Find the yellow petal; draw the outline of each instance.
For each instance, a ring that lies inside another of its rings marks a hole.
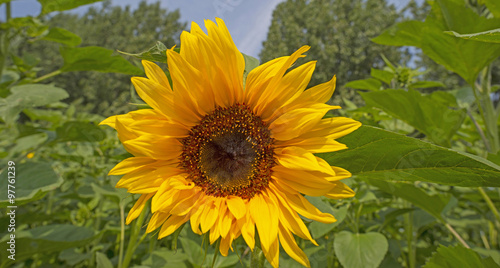
[[[324,196],[333,199],[339,199],[350,198],[355,196],[355,192],[349,187],[345,184],[341,182],[335,182],[335,187],[331,189],[331,191],[327,194]]]
[[[300,170],[296,170],[285,168],[281,166],[277,166],[273,168],[273,178],[275,178],[277,184],[281,185],[284,184],[293,189],[304,194],[312,196],[321,196],[326,194],[330,192],[334,185],[326,179],[324,175],[320,173],[312,171]]]
[[[154,213],[153,214],[149,222],[148,221],[148,226],[146,230],[146,233],[149,233],[155,230],[161,226],[171,215],[172,214],[167,213],[158,212]]]
[[[159,84],[165,88],[171,90],[171,88],[167,77],[164,72],[159,66],[152,62],[143,59],[142,63],[144,67],[145,71],[146,74],[149,79]]]
[[[117,164],[114,168],[109,171],[108,175],[120,175],[132,172],[146,166],[156,163],[156,160],[146,157],[131,157],[124,160]]]
[[[216,221],[218,216],[218,207],[215,206],[214,201],[215,200],[207,200],[207,205],[206,205],[202,214],[200,223],[202,232],[205,233],[212,228],[212,227]]]
[[[245,216],[247,212],[247,207],[243,199],[237,196],[230,196],[226,201],[229,209],[236,219],[239,219]]]
[[[247,216],[238,220],[237,222],[238,226],[241,226],[241,233],[245,241],[249,247],[252,251],[255,245],[255,225],[250,215],[248,213]]]
[[[158,235],[158,239],[160,239],[167,236],[171,234],[176,230],[183,224],[189,220],[189,217],[185,216],[181,216],[171,215],[163,225]]]
[[[138,200],[129,212],[126,219],[126,224],[128,225],[131,221],[135,219],[140,215],[143,210],[145,206],[145,205],[150,198],[153,197],[154,193],[149,193],[151,194],[142,194]]]
[[[128,147],[126,148],[135,151],[139,151],[143,155],[155,159],[160,159],[169,160],[178,158],[182,152],[182,145],[177,138],[162,137],[154,135],[143,135],[135,139],[125,141],[122,143]]]
[[[279,239],[283,248],[288,255],[301,264],[307,267],[311,267],[308,259],[306,255],[298,246],[292,234],[287,230],[280,224],[279,227]]]
[[[265,247],[269,250],[276,239],[278,230],[278,212],[276,205],[269,197],[265,195],[261,192],[250,199],[249,206],[251,216],[256,225],[259,235],[263,251]]]

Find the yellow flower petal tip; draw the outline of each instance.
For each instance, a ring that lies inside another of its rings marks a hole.
[[[168,236],[189,220],[193,233],[209,233],[210,242],[220,240],[220,253],[226,256],[234,240],[241,236],[252,250],[257,229],[262,250],[273,267],[279,266],[279,244],[295,260],[305,266],[310,267],[308,258],[295,242],[294,234],[317,245],[300,216],[326,223],[336,222],[331,214],[321,212],[304,198],[303,194],[321,196],[336,199],[353,197],[354,191],[338,180],[351,176],[349,172],[339,167],[333,167],[313,153],[329,152],[347,148],[335,140],[357,129],[361,123],[344,117],[323,118],[328,111],[339,107],[326,105],[335,88],[335,76],[329,81],[306,90],[315,67],[314,61],[288,70],[311,47],[303,46],[290,56],[279,58],[261,65],[250,72],[243,88],[244,58],[237,49],[223,20],[217,17],[216,22],[206,20],[207,35],[193,22],[192,30],[181,35],[181,53],[167,50],[172,89],[163,71],[152,62],[143,61],[147,77],[135,77],[131,80],[139,95],[152,109],[134,111],[124,115],[113,116],[100,123],[115,128],[122,143],[133,156],[120,163],[109,172],[114,175],[125,174],[116,185],[141,196],[128,214],[127,223],[137,218],[149,199],[153,214],[148,225],[148,233],[160,227],[159,238]]]

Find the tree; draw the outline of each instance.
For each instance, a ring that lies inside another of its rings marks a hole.
[[[60,13],[46,19],[48,24],[52,27],[59,27],[67,29],[80,36],[82,40],[81,46],[99,46],[114,50],[136,53],[141,52],[154,45],[158,40],[170,47],[179,43],[180,32],[186,28],[186,23],[179,22],[180,14],[178,10],[172,12],[160,7],[159,2],[149,4],[145,1],[141,1],[137,9],[133,10],[128,6],[124,8],[117,6],[111,6],[110,1],[105,1],[101,9],[91,8],[81,16],[69,13]],[[60,75],[49,81],[66,88],[70,95],[67,101],[80,101],[83,106],[82,110],[107,116],[114,114],[128,112],[131,108],[126,104],[130,103],[130,91],[131,87],[130,76],[121,74],[106,74],[95,72],[73,72]],[[31,44],[26,44],[20,47],[19,55],[30,53],[41,60],[42,74],[51,72],[61,67],[63,63],[62,59],[58,53],[57,45],[42,40]]]
[[[350,81],[369,77],[371,68],[380,68],[385,64],[379,55],[383,54],[393,62],[399,62],[402,52],[396,48],[381,46],[373,43],[369,40],[378,35],[389,26],[395,23],[400,16],[393,5],[388,5],[385,0],[288,0],[278,5],[273,13],[272,23],[269,29],[267,40],[263,42],[263,48],[260,54],[261,61],[264,62],[279,56],[289,55],[301,46],[306,44],[311,46],[306,58],[299,61],[317,60],[317,67],[309,85],[315,85],[329,80],[334,73],[337,77],[337,85],[340,86]],[[350,98],[352,93],[344,96]]]

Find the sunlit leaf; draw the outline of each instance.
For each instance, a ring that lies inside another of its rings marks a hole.
[[[380,90],[382,86],[382,84],[380,80],[373,78],[369,78],[367,79],[357,80],[349,82],[344,85],[344,87],[348,87],[350,88],[367,90],[374,91]]]
[[[348,231],[342,231],[335,235],[334,245],[335,253],[344,268],[356,268],[360,267],[367,268],[377,268],[382,261],[388,249],[388,242],[384,235],[375,232],[363,233],[352,233]]]
[[[249,72],[255,68],[260,64],[259,60],[251,56],[242,53],[243,56],[245,61],[245,67],[243,75],[243,85],[247,84],[246,83],[246,77],[248,76]]]
[[[415,89],[419,88],[423,88],[440,87],[445,87],[445,86],[442,82],[434,81],[420,81],[412,83],[409,86],[409,88]]]
[[[109,72],[122,73],[132,75],[140,75],[144,72],[139,68],[133,65],[128,61],[122,57],[117,55],[113,56],[113,51],[105,48],[93,46],[86,47],[61,47],[60,50],[61,54],[64,59],[64,64],[60,71],[66,72],[75,71],[90,71]]]
[[[361,94],[367,105],[379,108],[383,110],[394,117],[402,120],[409,124],[428,136],[429,139],[440,145],[449,146],[451,138],[460,127],[466,116],[465,110],[453,110],[442,104],[433,100],[430,97],[421,95],[418,91],[410,89],[409,91],[388,89],[388,90],[372,92],[362,93]]]
[[[454,31],[446,31],[445,33],[452,35],[456,37],[462,38],[467,40],[471,40],[484,42],[495,43],[500,43],[500,28],[496,29],[478,33],[462,34],[458,33]]]
[[[8,123],[13,123],[17,118],[18,114],[26,108],[38,107],[50,104],[66,98],[70,95],[65,90],[57,87],[39,84],[27,84],[10,88],[11,94],[5,98],[0,98],[0,115],[3,120]]]
[[[486,258],[484,259],[480,257],[480,255],[471,249],[468,249],[462,246],[447,247],[440,245],[436,252],[422,268],[454,268],[458,267],[465,268],[496,268],[500,267],[499,265],[495,263],[491,257]]]
[[[51,41],[60,43],[66,45],[71,46],[75,46],[79,45],[82,41],[80,37],[77,35],[65,29],[57,27],[53,27],[55,28],[50,28],[48,34],[41,38],[43,40]]]
[[[166,54],[167,48],[162,42],[158,41],[157,42],[154,46],[147,50],[143,52],[139,53],[131,53],[119,51],[121,53],[125,55],[132,56],[142,60],[146,60],[156,62],[167,63],[167,56]]]
[[[101,1],[103,0],[80,0],[76,1],[72,0],[37,0],[42,6],[42,14],[46,14],[55,11],[61,11],[68,10],[81,6]]]
[[[389,85],[391,84],[391,80],[394,78],[394,74],[390,72],[373,68],[371,68],[371,72],[370,74],[372,77],[377,79]]]
[[[362,126],[361,128],[338,140],[347,145],[349,149],[333,153],[317,154],[331,164],[348,170],[357,177],[370,180],[377,179],[388,181],[423,181],[455,186],[476,187],[485,186],[500,187],[500,166],[480,157],[431,144],[423,141],[370,126]]]

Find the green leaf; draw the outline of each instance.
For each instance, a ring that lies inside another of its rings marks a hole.
[[[382,86],[382,84],[378,79],[370,78],[369,79],[365,79],[352,81],[345,84],[344,87],[346,87],[365,90],[376,91],[380,90]]]
[[[482,259],[479,254],[472,250],[473,249],[468,249],[461,246],[447,247],[440,245],[436,252],[422,268],[454,268],[458,267],[465,268],[496,268],[500,267],[499,265],[495,263],[491,257],[486,258]]]
[[[402,22],[392,28],[387,30],[372,41],[380,44],[400,46],[415,46],[421,48],[424,53],[436,62],[453,71],[460,75],[471,85],[473,85],[480,71],[500,55],[500,44],[480,42],[473,42],[448,35],[444,31],[452,31],[466,33],[475,33],[487,31],[499,28],[500,24],[500,19],[488,19],[477,14],[460,1],[449,1],[439,0],[432,3],[432,9],[425,22],[415,21]]]
[[[113,265],[106,255],[100,252],[96,252],[96,264],[97,268],[111,268],[115,267]]]
[[[79,45],[82,41],[80,37],[77,35],[65,29],[57,27],[53,27],[55,28],[50,28],[49,33],[40,39],[44,40],[51,41],[60,43],[69,46],[75,46]]]
[[[57,137],[57,141],[87,141],[91,142],[100,141],[104,140],[106,138],[106,134],[104,130],[100,127],[93,124],[79,121],[75,121],[71,122],[66,122],[61,126],[56,129]]]
[[[186,254],[176,251],[171,251],[165,248],[160,248],[147,255],[146,255],[141,264],[150,267],[178,268],[177,267],[181,268],[187,267],[184,262],[187,258]]]
[[[435,218],[444,222],[444,219],[441,214],[446,206],[448,202],[450,197],[436,194],[437,195],[429,195],[424,191],[411,184],[403,183],[396,183],[388,182],[380,180],[365,180],[370,184],[389,194],[396,196],[409,201],[416,206],[419,207],[435,217]]]
[[[101,1],[102,0],[80,0],[76,1],[72,0],[36,0],[42,5],[42,9],[41,14],[45,14],[56,11],[61,11],[73,9],[80,6],[89,4]]]
[[[500,18],[500,2],[499,2],[496,0],[483,0],[483,1],[486,5],[488,9],[493,15],[494,17],[499,18]]]
[[[332,209],[331,208],[332,212],[327,211],[323,211],[330,213],[334,216],[337,221],[333,223],[327,224],[315,221],[312,221],[309,225],[309,229],[313,238],[319,238],[325,235],[332,230],[341,223],[342,223],[346,216],[347,216],[348,206],[343,206],[343,207]],[[309,199],[309,195],[305,197]]]
[[[126,55],[135,57],[142,60],[146,60],[155,62],[159,62],[167,64],[167,56],[166,54],[167,48],[162,42],[158,41],[157,41],[156,45],[145,51],[140,53],[136,53],[136,54],[119,51],[117,52],[119,52]]]
[[[86,246],[99,235],[94,235],[94,231],[85,227],[76,226],[65,224],[52,224],[54,225],[49,225],[31,228],[23,232],[16,232],[15,244],[16,248],[16,255],[15,253],[16,262],[31,257],[36,254],[42,254],[54,252],[59,252],[65,249],[81,246]],[[0,251],[1,260],[8,260],[6,254],[11,254],[7,251]],[[7,235],[1,242],[2,244],[6,244],[6,241],[10,241]]]
[[[245,61],[245,67],[243,75],[243,84],[245,87],[246,83],[246,78],[251,70],[252,70],[260,65],[260,64],[259,60],[251,56],[242,53],[243,56]]]
[[[445,86],[442,82],[434,81],[420,81],[412,83],[409,86],[409,88],[415,89],[420,88],[424,88],[441,87],[445,87]]]
[[[140,75],[144,72],[139,68],[133,65],[128,61],[120,56],[112,56],[113,51],[105,48],[93,46],[89,46],[87,47],[80,47],[76,48],[72,47],[61,47],[60,50],[61,54],[64,59],[64,64],[60,71],[66,72],[75,71],[90,71],[109,72],[122,73],[132,75]]]
[[[367,268],[377,268],[382,261],[388,249],[388,242],[384,235],[374,232],[359,234],[360,233],[355,234],[348,231],[343,231],[335,235],[334,246],[335,253],[344,268],[356,268],[360,267]]]
[[[370,74],[372,77],[377,79],[387,84],[388,85],[390,85],[393,78],[394,78],[394,74],[390,72],[382,70],[371,68],[371,72]]]
[[[349,149],[331,153],[317,154],[329,163],[346,169],[359,178],[372,180],[377,179],[387,181],[423,181],[449,185],[471,187],[500,187],[500,166],[480,157],[434,145],[423,141],[370,126],[363,126],[350,134],[338,140],[338,141],[347,145]]]
[[[37,162],[28,162],[15,165],[15,174],[7,173],[13,171],[6,168],[0,174],[0,176],[6,180],[8,175],[15,175],[15,181],[12,185],[16,188],[9,188],[15,192],[15,204],[9,203],[8,192],[8,183],[4,183],[0,184],[0,207],[4,207],[14,205],[19,205],[39,199],[44,196],[45,193],[53,190],[60,186],[63,182],[63,179],[57,174],[54,171],[49,163]]]
[[[433,100],[427,96],[422,96],[418,91],[411,89],[409,91],[388,89],[383,91],[360,93],[365,101],[367,106],[371,106],[379,108],[396,118],[400,119],[411,125],[426,135],[434,142],[441,145],[450,146],[450,141],[452,137],[460,127],[466,116],[465,110],[453,110],[442,104]]]
[[[464,39],[484,42],[495,43],[500,43],[500,28],[492,30],[477,33],[465,34],[460,34],[454,31],[445,31],[445,33]]]
[[[66,98],[70,95],[65,90],[60,88],[47,85],[37,84],[27,84],[10,88],[11,94],[5,98],[0,99],[0,113],[2,120],[9,124],[15,122],[19,113],[26,108],[38,107],[47,105]]]

